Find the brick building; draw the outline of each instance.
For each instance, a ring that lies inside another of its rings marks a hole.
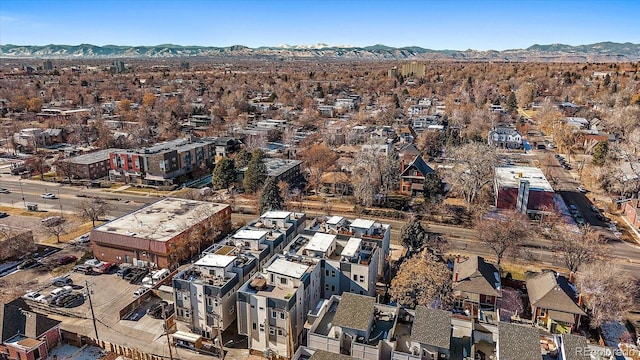
[[[154,203],[109,222],[92,230],[90,237],[94,256],[101,261],[120,263],[131,263],[135,265],[174,269],[179,264],[197,254],[213,243],[216,238],[226,235],[230,229],[231,219],[231,209],[228,205],[174,198],[164,198]]]
[[[514,209],[521,210],[526,209],[526,213],[538,213],[544,211],[551,211],[554,207],[554,197],[555,193],[552,187],[540,169],[533,167],[513,166],[495,167],[494,191],[496,207],[500,209]]]
[[[65,164],[58,168],[57,171],[59,176],[68,177],[75,179],[84,179],[93,180],[107,177],[109,175],[110,165],[110,154],[123,150],[110,148],[110,149],[102,150],[74,157],[64,160]]]
[[[640,199],[633,199],[623,204],[623,214],[627,219],[630,223],[638,229],[640,229]]]

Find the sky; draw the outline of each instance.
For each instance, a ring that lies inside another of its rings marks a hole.
[[[31,45],[63,44],[124,45],[134,46],[166,44],[210,46],[244,45],[249,47],[318,44],[364,46],[379,44],[396,47],[415,46],[432,49],[475,50],[497,50],[525,48],[535,44],[562,43],[572,45],[589,44],[604,41],[640,43],[640,1],[634,0],[433,0],[396,1],[356,0],[184,0],[180,1],[162,0],[0,0],[0,44]]]

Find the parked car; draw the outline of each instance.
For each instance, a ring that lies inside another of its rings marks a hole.
[[[581,215],[577,215],[575,218],[575,220],[578,226],[579,225],[583,225],[585,224],[585,220],[584,219]]]
[[[163,317],[163,308],[166,316],[170,308],[167,301],[162,300],[152,306],[147,310],[147,314],[153,317],[154,318],[158,319]]]
[[[84,301],[84,295],[80,293],[74,293],[69,296],[62,305],[63,307],[68,308],[77,306],[83,303]]]
[[[65,219],[59,216],[52,216],[40,220],[43,225],[49,227],[54,226],[60,224],[65,221]]]
[[[85,261],[85,265],[91,266],[94,267],[98,267],[102,265],[103,264],[102,261],[95,259],[90,259]]]
[[[592,204],[590,207],[590,210],[595,213],[597,214],[601,212],[600,211],[596,206]]]
[[[133,293],[133,297],[136,298],[140,296],[146,292],[150,290],[149,289],[145,287],[140,287]]]
[[[39,262],[35,259],[25,259],[19,266],[18,264],[18,269],[27,269],[36,266],[38,263]]]
[[[576,205],[574,204],[569,204],[569,211],[571,215],[577,215],[578,211],[578,209]]]
[[[54,194],[50,193],[46,193],[41,195],[41,198],[46,199],[57,199],[57,196]]]
[[[0,188],[0,193],[7,194],[11,193],[10,192],[8,189],[4,188]]]
[[[580,187],[577,187],[577,190],[582,193],[587,193],[588,191],[587,189],[582,186],[578,186]]]
[[[66,286],[74,284],[73,283],[72,279],[68,277],[57,277],[52,280],[52,285],[55,286],[59,287]]]
[[[83,235],[82,235],[76,239],[75,244],[86,244],[90,242],[90,234],[88,233]]]
[[[59,265],[63,265],[71,263],[77,260],[77,257],[72,255],[66,255],[58,258],[57,257],[56,264]]]
[[[47,303],[50,297],[51,296],[45,295],[43,295],[37,292],[29,292],[22,296],[22,298],[39,302],[43,303]]]
[[[132,268],[127,266],[122,266],[125,264],[122,264],[116,274],[120,277],[123,278],[132,271]]]
[[[0,212],[0,218],[4,218],[9,216],[9,214],[5,212]]]
[[[75,272],[77,272],[89,275],[95,274],[95,271],[94,271],[92,266],[84,265],[78,265],[73,268],[74,273]]]

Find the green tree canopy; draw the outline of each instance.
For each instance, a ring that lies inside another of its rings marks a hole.
[[[516,110],[518,105],[516,95],[513,91],[509,93],[506,104],[506,109],[504,109],[508,112],[512,112]]]
[[[248,193],[252,194],[258,191],[263,185],[267,177],[267,171],[266,166],[263,161],[264,155],[261,150],[258,149],[253,151],[251,155],[251,159],[247,165],[247,169],[244,174],[244,178],[243,183],[244,188]]]
[[[401,232],[401,244],[405,247],[411,252],[419,251],[424,246],[426,234],[426,231],[420,222],[414,217],[407,223],[402,227]]]
[[[244,149],[241,149],[236,155],[234,159],[235,167],[236,169],[240,169],[244,167],[248,164],[251,159],[251,154]]]
[[[592,157],[593,164],[600,166],[604,165],[607,154],[609,149],[608,142],[604,141],[602,141],[595,145],[593,152]]]
[[[432,172],[425,176],[425,180],[423,186],[423,194],[425,199],[437,200],[444,195],[444,185],[440,177],[436,172]]]
[[[279,210],[283,209],[284,201],[281,195],[280,190],[274,178],[268,178],[265,184],[261,194],[259,203],[260,209],[260,215],[270,210]]]
[[[229,188],[235,180],[236,175],[234,163],[230,158],[224,157],[219,160],[214,169],[212,177],[212,187],[216,190]]]

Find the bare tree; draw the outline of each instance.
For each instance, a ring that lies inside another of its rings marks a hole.
[[[469,143],[452,150],[452,157],[455,159],[456,163],[452,169],[448,171],[445,177],[454,190],[462,195],[468,207],[475,203],[479,195],[485,186],[491,183],[494,177],[494,169],[497,163],[497,158],[495,149],[485,144],[479,143]]]
[[[475,226],[478,239],[490,248],[497,255],[497,264],[499,266],[504,256],[508,253],[517,250],[531,231],[529,223],[529,218],[524,214],[514,211],[508,211],[489,218],[480,219]]]
[[[590,315],[590,326],[595,329],[605,322],[610,321],[621,321],[630,309],[634,308],[636,299],[634,297],[638,292],[638,287],[634,280],[626,273],[622,271],[617,265],[610,261],[599,261],[585,264],[576,275],[576,285],[578,292],[582,297]]]
[[[56,237],[56,242],[60,244],[60,237],[67,232],[67,226],[63,218],[59,220],[61,221],[57,221],[49,226],[49,225],[45,224],[41,225],[47,234],[51,235]]]
[[[604,242],[596,230],[589,225],[577,232],[572,231],[565,227],[559,234],[559,236],[554,243],[554,250],[559,252],[566,267],[572,274],[578,271],[581,266],[592,262],[601,257],[603,249],[602,246]]]
[[[111,206],[104,200],[100,198],[93,198],[89,199],[85,199],[81,201],[77,204],[78,214],[81,217],[92,221],[92,226],[95,227],[96,225],[95,223],[110,210],[111,210]]]
[[[446,309],[450,308],[453,299],[452,290],[452,275],[447,265],[427,250],[416,254],[402,263],[395,278],[392,281],[389,291],[391,298],[400,304],[410,308],[414,308],[419,305]]]

